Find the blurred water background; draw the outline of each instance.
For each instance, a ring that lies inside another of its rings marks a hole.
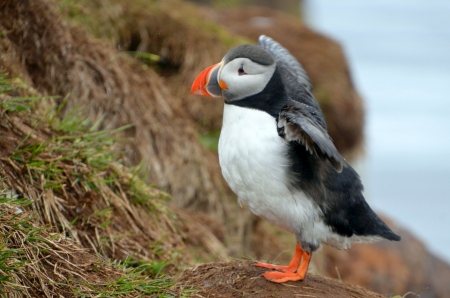
[[[343,47],[350,65],[352,77],[357,89],[364,98],[366,107],[365,158],[362,173],[366,188],[366,196],[373,207],[389,216],[421,238],[432,252],[450,262],[450,60],[450,1],[442,0],[305,0],[303,13],[307,23],[312,27],[339,42]]]

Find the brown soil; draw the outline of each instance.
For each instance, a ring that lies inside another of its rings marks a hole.
[[[178,281],[176,289],[192,287],[198,290],[195,297],[295,297],[346,298],[357,297],[382,298],[383,296],[366,290],[360,287],[347,284],[335,279],[327,278],[316,275],[310,272],[303,281],[278,284],[271,282],[260,276],[265,270],[264,269],[251,266],[249,261],[231,261],[233,262],[215,263],[204,264],[189,270],[184,271]]]

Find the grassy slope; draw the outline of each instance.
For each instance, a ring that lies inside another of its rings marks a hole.
[[[0,255],[0,290],[12,297],[61,296],[101,296],[134,297],[139,295],[172,296],[168,289],[173,283],[159,273],[176,258],[176,252],[183,244],[163,240],[170,238],[170,231],[159,226],[154,232],[161,234],[158,240],[153,242],[153,255],[142,258],[133,258],[133,252],[130,246],[131,255],[118,263],[112,264],[92,251],[108,255],[119,235],[109,228],[124,207],[128,216],[133,216],[133,206],[138,206],[154,219],[148,223],[147,228],[158,222],[162,225],[173,225],[168,218],[173,215],[164,205],[165,194],[147,186],[131,171],[119,165],[120,154],[112,151],[115,142],[114,131],[94,131],[96,125],[89,125],[77,111],[59,121],[57,111],[51,103],[51,98],[36,96],[19,79],[14,84],[0,71],[0,113],[2,117],[0,128],[0,144],[2,148],[0,159],[0,228],[1,232]],[[81,207],[70,203],[71,199],[80,200],[87,194],[96,195],[96,199],[104,200],[103,209],[95,209],[87,216],[75,216],[66,210]],[[169,254],[163,253],[161,247],[171,244],[173,249]],[[83,227],[98,226],[94,233]]]
[[[8,297],[53,297],[60,295],[67,297],[79,296],[84,297],[135,297],[141,295],[170,296],[169,287],[173,285],[169,278],[149,276],[147,270],[154,270],[151,264],[146,264],[133,268],[128,261],[112,264],[76,244],[70,239],[59,233],[48,233],[45,227],[36,224],[36,219],[26,210],[31,202],[23,199],[12,199],[10,190],[3,189],[0,194],[0,229],[3,241],[0,245],[0,292],[8,293]]]
[[[201,8],[186,1],[175,0],[159,1],[138,0],[130,3],[119,0],[105,1],[67,0],[56,1],[59,14],[72,25],[83,28],[92,35],[107,42],[120,51],[135,56],[165,78],[165,84],[177,99],[177,105],[182,105],[184,110],[196,121],[201,141],[209,149],[214,150],[214,145],[210,146],[210,140],[216,140],[221,123],[222,101],[204,101],[188,94],[189,88],[194,78],[204,67],[218,62],[229,49],[240,44],[254,42],[247,38],[232,34],[223,27],[205,19],[200,12]]]

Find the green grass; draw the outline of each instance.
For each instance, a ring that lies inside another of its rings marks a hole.
[[[103,0],[98,1],[74,0],[62,0],[57,2],[59,13],[67,19],[73,24],[84,28],[96,37],[106,40],[115,44],[119,41],[119,37],[131,33],[128,32],[130,24],[135,24],[136,18],[146,19],[149,16],[164,15],[172,15],[174,19],[168,21],[167,27],[173,25],[169,22],[178,22],[184,27],[190,27],[192,31],[200,31],[202,36],[211,36],[215,39],[218,38],[220,42],[229,47],[233,47],[239,44],[251,42],[248,38],[233,35],[221,26],[207,20],[199,14],[197,6],[184,1],[170,2],[165,3],[160,1],[152,0],[136,0],[126,5],[126,9],[123,8],[123,3],[119,1]],[[153,64],[160,57],[150,53],[134,52],[130,54],[137,55],[147,63]]]
[[[114,150],[113,146],[127,139],[114,137],[133,126],[129,125],[113,130],[106,130],[96,131],[96,127],[100,126],[100,121],[92,125],[84,118],[82,109],[74,109],[62,118],[60,118],[60,110],[50,112],[43,118],[35,119],[37,125],[48,125],[54,133],[51,138],[43,142],[29,142],[29,138],[33,131],[22,140],[9,158],[23,164],[29,169],[33,178],[45,177],[45,188],[59,190],[64,183],[66,178],[63,174],[70,174],[77,184],[81,183],[86,190],[98,190],[96,184],[105,183],[112,188],[119,182],[117,170],[111,165],[115,163],[120,164],[123,157],[123,152]],[[33,98],[15,97],[0,103],[0,109],[8,113],[30,112],[38,100],[49,99],[43,97]],[[130,182],[131,200],[136,203],[145,205],[148,200],[156,198],[146,194],[140,187],[142,181],[137,167]],[[67,172],[64,167],[70,165],[79,165],[79,170]],[[13,90],[13,88],[0,88],[0,92]],[[0,75],[0,84],[5,85],[5,79]],[[85,171],[87,167],[91,168],[89,172]],[[106,173],[106,175],[97,175],[100,173]]]
[[[110,227],[113,214],[117,205],[112,201],[114,197],[104,197],[105,186],[118,197],[124,197],[132,203],[143,207],[157,219],[162,215],[171,216],[169,209],[165,206],[164,201],[168,196],[152,189],[141,180],[139,167],[129,170],[121,165],[123,153],[115,150],[116,143],[127,140],[117,136],[131,126],[127,126],[113,130],[97,130],[102,120],[92,124],[85,117],[82,109],[74,109],[63,117],[61,113],[63,105],[56,109],[50,103],[46,112],[36,113],[37,106],[45,100],[51,101],[53,97],[31,96],[20,96],[27,91],[19,84],[15,84],[0,71],[0,113],[4,125],[13,117],[24,120],[21,130],[24,136],[16,141],[17,145],[9,157],[22,184],[18,186],[22,195],[27,196],[27,190],[34,194],[33,200],[14,199],[11,191],[14,178],[0,177],[0,283],[0,292],[20,293],[24,297],[34,297],[46,291],[52,295],[69,290],[81,297],[133,297],[149,295],[153,297],[178,297],[181,293],[171,293],[170,288],[173,284],[170,278],[162,275],[163,269],[171,263],[172,258],[146,261],[128,259],[111,264],[107,259],[101,260],[94,264],[94,271],[104,272],[105,268],[114,273],[106,282],[89,282],[89,278],[85,279],[67,278],[67,274],[61,275],[67,279],[57,280],[46,272],[49,261],[52,268],[56,268],[62,264],[77,274],[89,274],[78,268],[78,263],[72,264],[65,259],[72,251],[55,242],[65,238],[79,224],[85,224],[92,219],[100,233],[97,238],[92,238],[92,242],[99,241],[98,246],[109,245],[111,240],[129,236],[125,234],[105,234]],[[89,191],[97,192],[106,204],[104,208],[97,208],[89,218],[65,218],[61,211],[67,205],[60,205],[60,210],[47,209],[41,200],[47,189],[63,200],[67,191],[77,190],[80,197]],[[151,244],[156,256],[163,257],[168,253],[161,248],[166,244],[158,242]],[[51,226],[41,225],[46,214],[52,219]],[[177,252],[170,253],[176,258]]]
[[[159,297],[177,297],[175,293],[171,293],[170,289],[174,284],[171,280],[159,274],[166,264],[162,262],[141,262],[133,261],[131,257],[121,262],[114,265],[117,268],[124,270],[126,274],[117,279],[116,279],[105,285],[103,289],[99,290],[93,289],[95,294],[100,295],[100,297],[107,297],[116,295],[128,295],[137,292],[142,295],[159,294]]]
[[[174,284],[170,279],[160,276],[148,275],[149,270],[153,272],[159,269],[159,264],[153,264],[152,262],[142,263],[138,265],[130,259],[112,265],[118,269],[122,270],[126,273],[118,278],[113,280],[99,288],[86,283],[82,283],[91,289],[93,294],[99,297],[119,297],[139,294],[139,296],[146,295],[152,295],[152,297],[178,297],[177,293],[171,293],[170,289]],[[83,297],[83,292],[75,291],[80,297]]]
[[[120,190],[125,191],[129,200],[134,204],[143,206],[151,212],[168,212],[163,202],[170,197],[160,191],[155,195],[143,181],[142,172],[139,166],[129,170],[123,168],[121,164],[125,153],[114,149],[118,142],[130,141],[117,136],[133,126],[129,125],[112,130],[96,130],[101,125],[102,119],[93,124],[85,118],[83,108],[74,108],[62,118],[61,113],[65,103],[48,111],[42,116],[33,115],[32,111],[37,102],[45,99],[49,100],[53,97],[22,97],[16,96],[0,102],[0,110],[4,113],[13,113],[25,116],[35,123],[33,129],[21,141],[14,152],[10,156],[11,160],[18,162],[26,168],[31,178],[36,181],[44,181],[44,189],[51,189],[60,194],[62,187],[67,185],[67,180],[72,181],[72,186],[80,185],[85,191],[99,191],[99,185],[105,184],[117,194],[120,195]],[[31,141],[30,137],[38,126],[48,127],[52,132],[52,136],[48,140],[39,142]],[[18,90],[14,87],[4,74],[0,73],[0,93],[9,94]],[[129,179],[125,182],[121,172],[129,173]],[[108,224],[105,222],[102,227]]]
[[[13,273],[17,271],[24,266],[26,262],[30,261],[24,258],[25,254],[22,250],[13,247],[9,247],[7,239],[13,231],[22,228],[29,230],[31,235],[35,235],[40,231],[37,229],[30,229],[27,219],[21,219],[18,215],[12,218],[13,220],[8,223],[10,227],[9,231],[2,229],[3,234],[1,236],[2,242],[0,242],[0,292],[3,292],[6,284],[14,287],[18,286],[14,284]],[[21,209],[29,205],[32,201],[21,199],[19,200],[10,198],[11,193],[3,189],[0,192],[0,205],[5,204],[9,204],[15,208],[18,214],[21,210]],[[0,226],[6,212],[2,210],[0,212]],[[32,241],[36,237],[28,237],[26,241]]]
[[[116,278],[112,278],[109,282],[92,284],[68,278],[65,282],[57,282],[48,277],[45,260],[54,258],[54,242],[58,243],[63,236],[55,234],[49,235],[44,227],[37,227],[33,222],[33,217],[25,213],[12,214],[15,208],[26,209],[32,202],[25,199],[10,199],[10,192],[3,188],[0,192],[0,231],[2,232],[0,246],[0,292],[21,293],[26,297],[30,297],[29,292],[25,291],[24,286],[36,286],[40,284],[26,284],[26,280],[35,278],[45,283],[46,287],[53,289],[53,293],[57,293],[57,289],[69,288],[77,295],[81,297],[133,297],[147,295],[154,297],[178,297],[178,293],[172,293],[169,288],[174,285],[170,278],[165,277],[160,274],[166,264],[162,262],[142,262],[138,263],[130,258],[122,262],[112,263],[105,261],[95,264],[93,271],[103,270],[107,267],[121,275]],[[33,269],[40,271],[43,276],[33,276]],[[64,258],[71,252],[65,251]],[[84,273],[81,269],[78,274],[83,275]],[[62,253],[57,251],[56,255]]]
[[[37,102],[48,99],[55,97],[45,96],[19,96],[19,89],[25,85],[19,81],[14,84],[8,79],[4,73],[0,72],[0,94],[6,94],[11,96],[11,98],[0,101],[0,107],[3,113],[8,112],[30,112]]]
[[[202,145],[203,146],[209,150],[216,152],[218,151],[218,143],[220,135],[220,130],[215,130],[210,132],[201,134],[199,136],[199,140]]]

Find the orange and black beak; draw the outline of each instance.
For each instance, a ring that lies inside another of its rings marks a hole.
[[[222,68],[223,62],[219,63],[211,66],[202,71],[196,78],[193,83],[191,89],[190,93],[200,95],[214,97],[222,97],[222,89],[226,88],[225,82],[221,82],[219,86],[218,78],[219,72]]]

